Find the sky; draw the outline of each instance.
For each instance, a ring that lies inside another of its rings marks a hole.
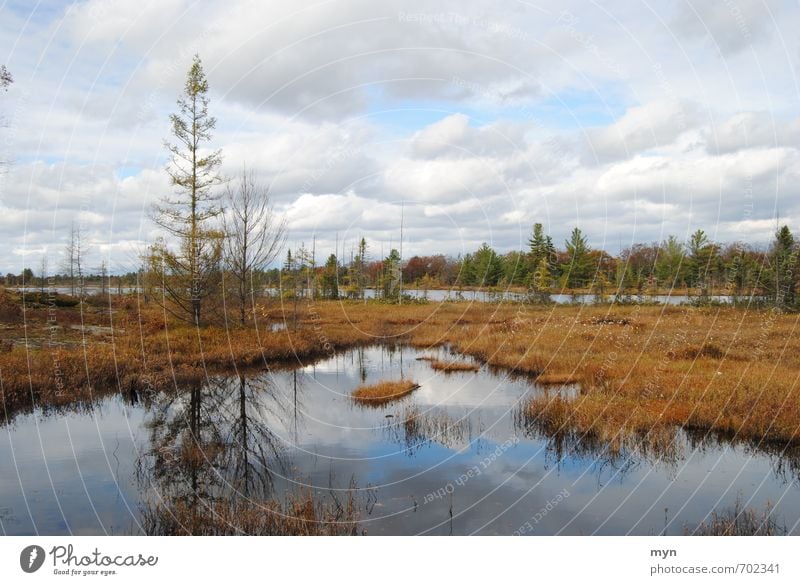
[[[590,245],[614,253],[632,244],[662,241],[671,233],[684,240],[698,228],[717,241],[768,244],[779,220],[800,232],[800,47],[798,3],[766,0],[577,2],[445,0],[142,1],[31,2],[0,0],[0,58],[15,78],[0,100],[0,272],[20,273],[24,266],[37,270],[45,256],[51,271],[61,266],[70,224],[79,224],[89,245],[89,269],[106,262],[113,272],[136,270],[139,255],[160,233],[151,216],[154,203],[171,193],[164,142],[170,136],[169,118],[195,52],[201,57],[209,82],[210,111],[218,123],[209,147],[223,149],[223,175],[234,180],[245,164],[270,191],[274,208],[287,219],[289,247],[314,244],[319,261],[337,249],[346,260],[362,235],[375,259],[399,247],[402,222],[403,255],[471,252],[485,241],[500,252],[525,248],[533,222],[541,222],[559,246],[576,225],[587,235]]]

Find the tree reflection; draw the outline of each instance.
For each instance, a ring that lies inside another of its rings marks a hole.
[[[149,423],[150,448],[139,462],[138,477],[152,488],[153,499],[146,504],[143,513],[145,532],[160,534],[217,534],[228,533],[305,534],[349,532],[353,530],[356,508],[352,498],[330,504],[316,501],[310,492],[295,493],[279,501],[275,496],[275,478],[285,476],[289,468],[284,443],[273,429],[297,427],[298,378],[293,375],[294,385],[283,391],[275,386],[269,374],[252,377],[213,377],[204,384],[195,383],[185,390],[159,396],[154,402]]]
[[[677,472],[679,462],[684,458],[686,441],[677,428],[655,427],[646,432],[629,432],[621,431],[612,437],[601,437],[593,432],[582,432],[571,427],[554,425],[546,418],[534,416],[524,405],[514,411],[514,427],[522,434],[535,440],[546,441],[546,460],[558,467],[569,464],[588,465],[598,477],[598,481],[607,473],[616,478],[621,478],[645,463],[652,465],[662,465],[672,474]]]

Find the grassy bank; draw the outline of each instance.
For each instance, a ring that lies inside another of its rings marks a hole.
[[[353,391],[352,395],[353,399],[362,404],[371,405],[381,405],[401,398],[409,394],[421,386],[412,381],[408,380],[387,380],[375,384],[360,386]]]
[[[600,439],[612,439],[624,433],[645,433],[671,425],[723,433],[750,440],[800,441],[800,393],[797,388],[800,360],[796,315],[722,307],[630,306],[525,306],[513,304],[443,303],[404,306],[357,302],[300,302],[296,328],[292,308],[273,301],[256,309],[257,327],[226,327],[224,321],[199,330],[171,320],[155,306],[142,307],[129,300],[108,311],[106,307],[58,308],[51,322],[46,307],[26,310],[23,318],[6,307],[0,355],[3,401],[7,412],[37,404],[58,404],[84,399],[100,392],[155,388],[204,379],[208,371],[304,362],[359,344],[403,342],[422,348],[444,345],[493,366],[537,377],[543,382],[580,384],[581,392],[575,399],[536,400],[527,407],[527,415],[551,426],[586,432]],[[270,332],[270,323],[287,322],[286,330]],[[27,336],[28,348],[18,341]]]

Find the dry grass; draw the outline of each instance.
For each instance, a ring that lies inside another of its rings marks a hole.
[[[26,311],[27,338],[41,341],[39,350],[16,346],[0,353],[1,398],[8,412],[38,404],[69,403],[101,392],[173,385],[173,379],[203,378],[208,370],[304,362],[361,344],[402,341],[423,349],[445,347],[491,366],[565,383],[573,378],[581,384],[581,395],[563,405],[574,428],[608,438],[623,433],[649,433],[653,427],[682,426],[753,441],[800,442],[800,340],[797,315],[723,307],[655,306],[539,306],[454,302],[397,306],[362,302],[331,302],[299,303],[298,328],[270,333],[261,321],[259,330],[215,325],[199,330],[170,320],[154,305],[141,307],[128,299],[110,316],[86,308],[85,323],[114,327],[114,335],[88,335],[85,347],[80,332],[59,328],[56,346],[50,346],[46,307]],[[292,319],[291,311],[274,300],[255,313],[275,319]],[[0,330],[0,342],[24,337],[21,326],[13,319]],[[58,309],[58,325],[81,321],[77,308]]]
[[[707,536],[766,536],[783,535],[787,533],[786,527],[781,527],[772,515],[772,506],[769,501],[763,511],[744,507],[741,501],[741,497],[737,497],[734,508],[722,511],[712,511],[709,521],[704,521],[694,529],[684,528],[684,533],[688,535]]]
[[[391,381],[382,381],[376,384],[360,386],[353,391],[352,398],[362,404],[374,405],[383,404],[400,398],[421,387],[414,382],[409,380],[393,380]]]
[[[348,491],[344,502],[332,496],[326,499],[315,496],[307,490],[298,494],[289,496],[282,502],[276,499],[257,501],[244,498],[230,498],[192,502],[181,500],[151,506],[144,509],[143,524],[146,533],[152,535],[198,535],[209,536],[232,535],[288,536],[303,535],[356,535],[358,528],[358,510],[353,490]]]
[[[447,372],[477,372],[480,368],[477,364],[461,361],[446,361],[435,359],[430,361],[431,367],[435,370]]]
[[[464,419],[455,420],[445,413],[438,411],[421,412],[418,407],[412,406],[405,411],[402,418],[403,438],[408,448],[412,449],[429,442],[437,442],[449,448],[464,444],[468,438],[468,421]]]
[[[536,377],[536,383],[543,385],[561,385],[576,384],[580,382],[579,377],[573,374],[563,373],[565,374],[542,374]]]

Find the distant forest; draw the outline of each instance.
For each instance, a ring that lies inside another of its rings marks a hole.
[[[404,289],[469,288],[521,289],[546,295],[555,290],[579,290],[592,293],[636,292],[640,294],[659,291],[682,290],[699,295],[764,296],[791,307],[797,303],[798,275],[796,265],[798,245],[788,225],[778,229],[770,246],[760,248],[738,242],[722,244],[711,241],[703,230],[697,230],[686,243],[671,235],[661,243],[637,244],[624,250],[617,256],[590,247],[583,232],[576,227],[561,248],[557,247],[538,222],[533,226],[527,249],[501,254],[485,243],[472,253],[457,257],[442,255],[414,256],[403,260],[395,248],[384,258],[376,257],[367,240],[362,238],[346,259],[331,254],[321,263],[304,244],[287,250],[281,266],[254,272],[251,285],[253,289],[270,288],[279,290],[287,297],[340,298],[363,298],[367,289],[376,289],[378,299],[397,299]],[[73,266],[49,273],[44,260],[40,272],[26,267],[22,274],[0,276],[0,284],[38,288],[69,287],[74,295],[88,288],[114,294],[156,286],[146,257],[139,270],[120,275],[110,275],[104,266],[92,272]]]

